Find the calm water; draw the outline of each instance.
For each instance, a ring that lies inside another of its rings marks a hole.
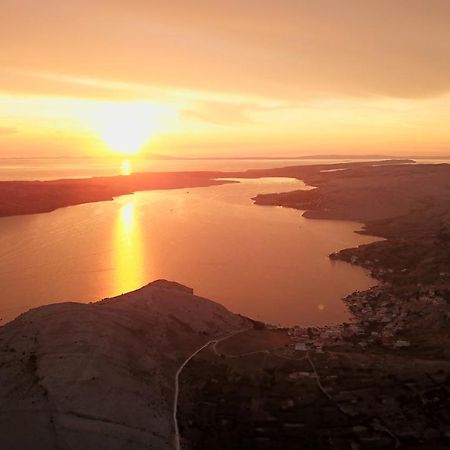
[[[194,288],[196,293],[220,302],[233,311],[273,323],[310,325],[339,322],[347,316],[340,297],[357,289],[365,289],[375,283],[362,269],[343,263],[329,261],[328,254],[338,249],[369,242],[373,239],[352,233],[361,226],[355,223],[303,219],[298,211],[253,205],[250,198],[256,194],[298,189],[305,186],[298,180],[272,179],[246,180],[237,184],[203,188],[145,192],[119,198],[114,201],[89,204],[61,209],[51,213],[0,219],[0,286],[1,292],[0,315],[5,321],[32,307],[53,302],[73,300],[87,302],[127,292],[158,278],[175,280]]]

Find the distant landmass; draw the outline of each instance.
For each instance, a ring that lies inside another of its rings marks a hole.
[[[172,189],[202,187],[231,183],[223,178],[246,176],[247,172],[196,171],[197,172],[161,172],[135,173],[125,176],[96,177],[85,179],[67,179],[43,181],[0,181],[0,217],[49,212],[63,207],[86,203],[111,200],[116,197],[142,191],[160,189]],[[350,168],[361,164],[366,165],[373,165],[373,162],[356,162],[338,166],[332,165],[327,166],[315,165],[313,170],[319,171],[328,167],[335,167]],[[377,162],[378,165],[405,163],[413,163],[409,160],[387,160]]]
[[[251,156],[211,156],[205,157],[197,156],[169,155],[151,154],[145,157],[153,159],[186,160],[276,160],[358,160],[419,160],[423,159],[430,160],[450,160],[450,155],[433,155],[429,156],[423,155],[402,155],[401,157],[393,155],[377,154],[322,154],[283,156],[272,156],[274,155],[262,156],[257,155]]]
[[[266,160],[357,160],[397,160],[401,159],[416,160],[450,160],[450,155],[402,155],[370,154],[322,154],[300,155],[287,155],[281,156],[269,155],[265,156],[261,155],[237,156],[238,155],[222,156],[200,156],[178,155],[169,155],[150,153],[139,155],[138,159],[173,160]],[[15,156],[5,157],[0,157],[0,159],[14,159],[18,160],[41,159],[70,159],[74,160],[85,159],[100,159],[103,157],[93,156],[74,156],[66,155],[64,156],[47,156],[19,157]],[[110,155],[104,157],[110,159]]]

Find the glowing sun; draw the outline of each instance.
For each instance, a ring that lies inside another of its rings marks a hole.
[[[102,139],[111,151],[124,155],[130,155],[137,154],[156,132],[162,131],[173,117],[175,113],[164,106],[150,103],[140,102],[133,102],[129,103],[105,103],[95,111],[91,119],[91,124],[96,132]]]

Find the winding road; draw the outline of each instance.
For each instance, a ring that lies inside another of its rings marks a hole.
[[[181,374],[183,370],[186,366],[196,355],[209,346],[213,343],[215,350],[217,344],[240,333],[247,331],[252,328],[244,328],[231,333],[221,338],[212,339],[210,340],[190,354],[186,360],[181,364],[177,371],[175,375],[175,390],[173,407],[174,437],[174,444],[175,450],[181,450],[180,438],[178,420],[177,416],[178,414],[179,385],[179,379]]]
[[[250,330],[252,328],[246,328],[231,333],[223,337],[210,340],[193,352],[180,366],[175,375],[175,391],[173,409],[173,417],[175,433],[174,442],[175,450],[181,450],[180,438],[177,414],[178,412],[179,384],[179,379],[183,370],[190,361],[200,352],[211,345],[213,345],[212,350],[218,356],[229,358],[238,358],[261,353],[276,356],[285,359],[297,361],[307,359],[314,375],[314,378],[319,389],[329,400],[335,403],[338,408],[345,414],[347,414],[326,390],[322,384],[319,374],[309,352],[306,352],[306,355],[300,358],[293,358],[283,355],[277,354],[267,349],[259,350],[240,354],[232,355],[222,353],[216,348],[219,343],[236,335]],[[378,429],[387,433],[395,440],[395,447],[397,448],[400,444],[395,434],[386,426],[382,425],[380,420]]]

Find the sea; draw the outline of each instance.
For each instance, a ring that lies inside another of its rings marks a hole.
[[[338,323],[348,319],[348,312],[341,298],[353,291],[367,289],[377,283],[364,269],[327,258],[329,254],[337,250],[374,242],[376,238],[355,233],[362,225],[354,222],[305,219],[300,211],[285,208],[255,205],[251,198],[260,193],[283,192],[311,188],[299,180],[288,178],[261,178],[257,179],[235,179],[236,183],[217,186],[184,189],[148,191],[119,197],[114,200],[67,207],[49,213],[0,218],[0,324],[6,323],[29,309],[50,303],[70,301],[90,302],[132,291],[160,278],[176,281],[193,288],[196,294],[217,301],[232,311],[276,325],[319,326]],[[95,159],[2,159],[0,163],[0,180],[41,180],[115,175],[123,173],[124,167],[129,171],[239,170],[321,163],[325,160],[136,160],[130,161]]]

